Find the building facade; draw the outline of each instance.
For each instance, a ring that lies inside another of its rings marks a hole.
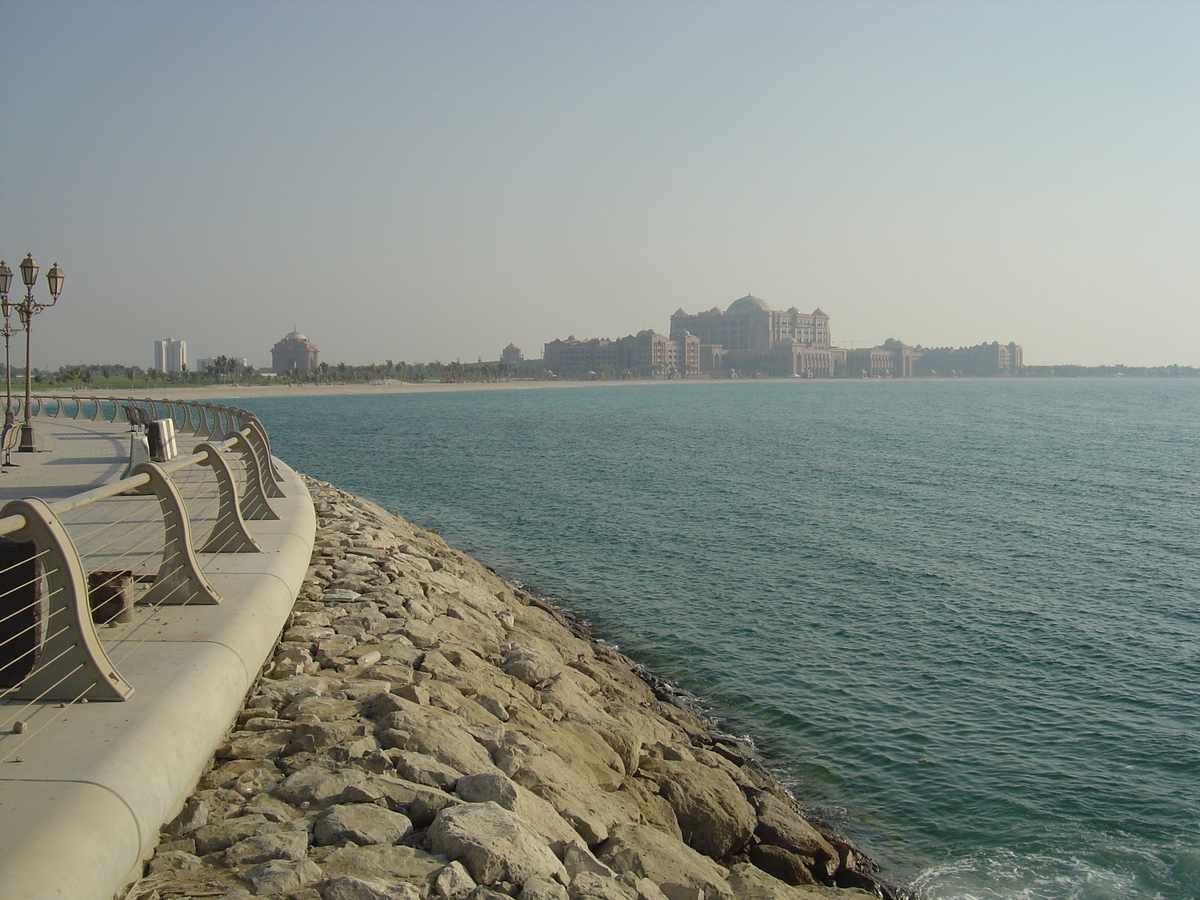
[[[182,373],[187,371],[187,350],[185,341],[168,338],[154,342],[154,368],[160,372],[173,373]]]
[[[692,315],[679,308],[671,317],[671,338],[692,335],[700,340],[700,368],[703,373],[724,371],[776,377],[834,377],[844,374],[846,351],[832,346],[829,316],[819,308],[810,313],[804,313],[793,307],[785,311],[774,310],[763,300],[751,294],[734,301],[724,312],[717,307]]]
[[[893,339],[888,339],[883,345],[872,348],[851,349],[846,351],[846,375],[853,377],[868,377],[872,378],[891,377],[912,377],[914,370],[914,348]]]
[[[785,311],[773,310],[765,301],[750,294],[734,301],[726,310],[712,309],[692,315],[679,308],[671,317],[670,337],[648,330],[613,341],[606,339],[577,340],[575,336],[545,344],[544,365],[576,375],[616,368],[633,374],[671,377],[707,374],[746,377],[832,378],[836,377],[905,378],[922,375],[964,375],[987,376],[1016,374],[1024,364],[1021,346],[994,342],[967,348],[938,348],[928,350],[891,339],[876,347],[845,349],[832,344],[830,317],[819,308],[806,314],[793,307]]]
[[[686,377],[700,374],[700,339],[692,335],[671,338],[649,329],[617,340],[601,339],[580,340],[571,335],[565,340],[559,339],[544,345],[543,364],[551,368],[602,374],[603,369],[616,370],[623,374],[657,377]]]
[[[318,367],[318,348],[301,333],[293,331],[276,343],[271,350],[273,370],[280,375],[287,372],[312,373]]]
[[[680,309],[671,316],[671,337],[676,338],[686,332],[698,336],[702,344],[718,345],[727,350],[770,350],[780,344],[790,341],[817,349],[827,349],[832,346],[828,315],[818,308],[811,313],[803,313],[794,307],[785,311],[773,310],[763,299],[748,295],[735,301],[723,312],[716,307],[704,312],[689,314]]]
[[[515,365],[524,362],[524,355],[520,348],[513,343],[511,343],[503,349],[500,356],[500,362],[506,364]]]
[[[914,360],[914,375],[928,375],[981,377],[1017,374],[1023,365],[1023,347],[1014,343],[1002,344],[991,342],[970,347],[954,348],[947,347],[935,348],[916,348]]]

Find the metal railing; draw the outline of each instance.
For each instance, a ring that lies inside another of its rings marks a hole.
[[[34,415],[129,424],[136,433],[139,420],[171,419],[178,432],[200,440],[191,452],[168,461],[137,463],[123,479],[54,501],[30,498],[8,501],[0,511],[0,702],[4,703],[4,729],[21,732],[26,709],[49,702],[67,706],[81,701],[126,700],[135,688],[121,676],[118,664],[154,632],[162,607],[223,601],[205,573],[222,554],[263,552],[246,523],[279,518],[270,500],[284,496],[265,430],[254,415],[232,406],[182,401],[45,395],[30,402]]]

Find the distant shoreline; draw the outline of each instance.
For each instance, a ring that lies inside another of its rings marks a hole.
[[[599,388],[638,385],[668,386],[700,383],[737,384],[772,382],[815,384],[835,382],[876,382],[885,381],[924,382],[1084,380],[1140,381],[1145,380],[1178,380],[1181,376],[1162,375],[1136,376],[1072,374],[989,377],[982,376],[898,378],[894,379],[862,378],[811,379],[805,378],[688,379],[570,380],[517,380],[493,382],[411,382],[392,380],[366,383],[288,384],[283,383],[254,385],[218,384],[188,386],[170,385],[159,388],[59,390],[48,389],[34,394],[78,394],[83,396],[114,397],[136,396],[159,399],[185,399],[208,398],[229,399],[268,396],[324,396],[510,390]]]

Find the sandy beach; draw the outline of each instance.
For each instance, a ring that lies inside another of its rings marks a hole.
[[[666,386],[696,383],[688,380],[608,380],[586,381],[536,381],[518,380],[483,383],[465,382],[441,383],[429,382],[417,383],[389,380],[367,383],[237,385],[164,386],[159,388],[125,390],[109,389],[80,391],[47,392],[46,396],[75,393],[81,397],[139,397],[188,400],[211,398],[225,400],[269,396],[325,396],[511,390],[550,389],[611,388],[634,385],[651,385]]]

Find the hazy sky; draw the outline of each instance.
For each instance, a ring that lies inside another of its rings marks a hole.
[[[269,365],[271,344],[296,326],[318,345],[324,362],[491,360],[512,340],[533,358],[555,337],[619,337],[648,327],[666,333],[672,311],[723,307],[750,291],[776,308],[825,309],[839,346],[875,345],[890,337],[929,346],[1018,341],[1028,363],[1200,364],[1200,2],[1019,0],[935,2],[465,2],[117,2],[0,0],[0,254],[14,269],[27,252],[67,273],[61,302],[34,320],[34,365],[127,362],[149,367],[155,338],[185,338],[191,358],[226,354]]]

